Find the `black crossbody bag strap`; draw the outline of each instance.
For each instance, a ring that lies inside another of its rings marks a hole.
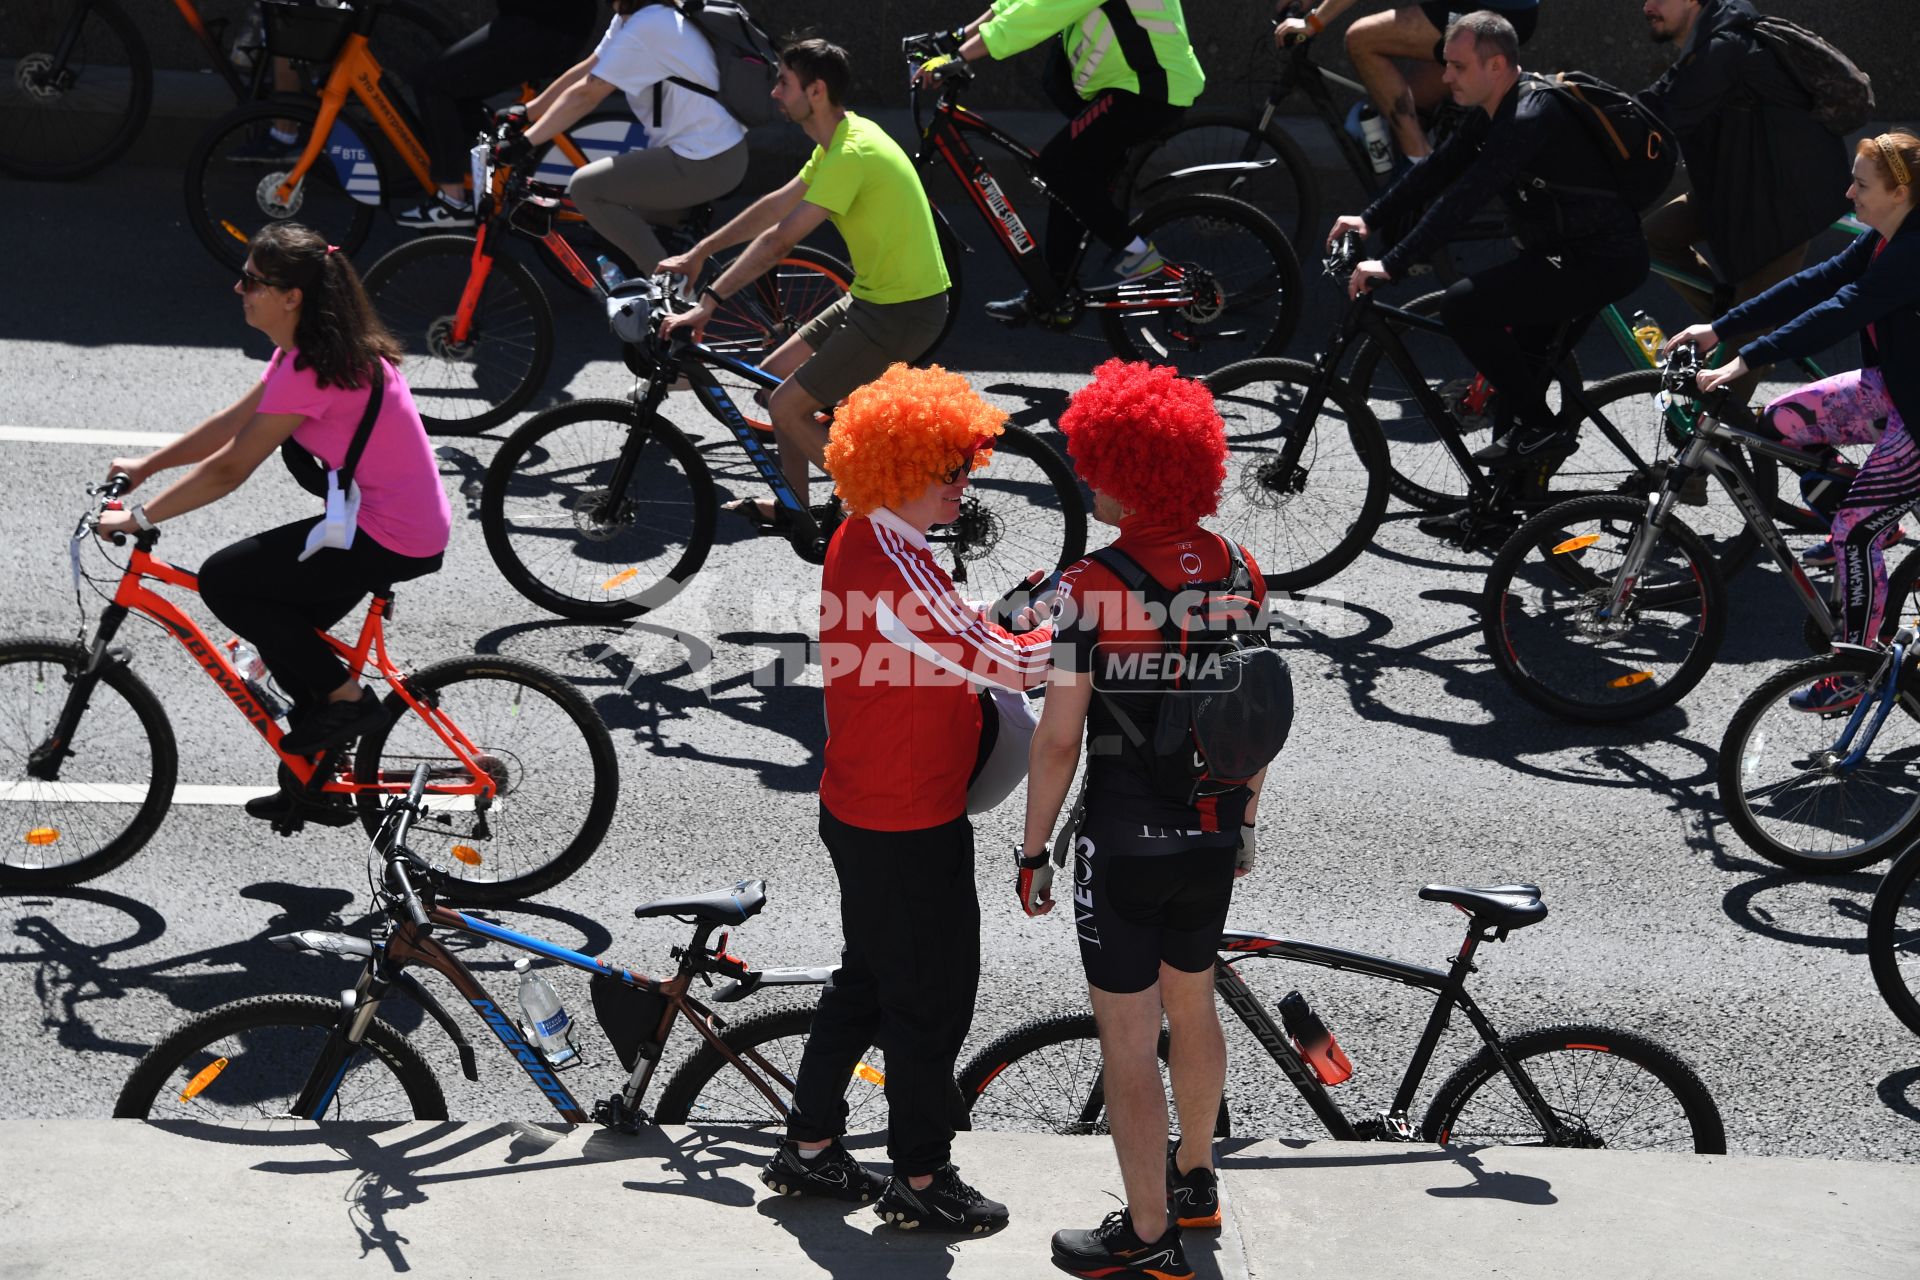
[[[343,494],[348,491],[355,471],[383,402],[386,366],[384,361],[376,357],[376,372],[371,384],[368,402],[358,425],[341,469]],[[326,469],[317,457],[289,437],[281,444],[281,455],[286,468],[301,488],[315,496],[324,497],[326,493]]]

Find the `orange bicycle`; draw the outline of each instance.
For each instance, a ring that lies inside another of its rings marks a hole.
[[[313,7],[269,0],[264,5],[266,49],[273,55],[328,68],[317,102],[286,100],[250,103],[225,115],[204,131],[186,165],[185,186],[188,221],[199,238],[221,263],[233,269],[243,265],[252,234],[270,222],[297,219],[351,254],[363,246],[388,195],[406,185],[394,167],[399,165],[421,195],[438,191],[410,106],[383,83],[383,65],[368,43],[391,0],[364,0],[354,8]],[[534,169],[562,175],[603,155],[620,153],[644,142],[644,129],[628,114],[591,116],[535,154]],[[253,157],[270,126],[296,135],[287,160],[262,163]],[[569,209],[560,218],[585,233],[585,219]],[[347,111],[350,99],[364,109],[364,118]],[[530,86],[522,89],[522,101],[534,96]]]
[[[148,582],[195,591],[198,577],[152,555],[159,531],[139,532],[111,598],[82,567],[82,551],[102,510],[127,489],[124,476],[88,489],[96,500],[75,528],[70,553],[77,602],[87,581],[108,601],[88,642],[39,637],[0,641],[0,887],[61,886],[90,880],[122,864],[151,838],[175,799],[211,799],[209,793],[242,788],[177,788],[178,748],[164,709],[114,640],[130,613],[152,620],[187,652],[278,758],[282,789],[299,792],[303,802],[275,829],[290,835],[308,820],[342,826],[358,817],[370,833],[378,828],[386,795],[407,792],[416,765],[427,765],[426,814],[414,829],[412,849],[427,861],[441,893],[478,903],[507,901],[542,891],[578,870],[605,837],[618,798],[619,775],[610,735],[588,702],[560,676],[519,658],[470,655],[407,673],[388,656],[384,623],[395,615],[392,589],[375,591],[357,640],[350,645],[322,632],[357,680],[368,675],[387,682],[387,722],[357,741],[310,758],[285,752],[268,691],[244,676],[196,623]]]

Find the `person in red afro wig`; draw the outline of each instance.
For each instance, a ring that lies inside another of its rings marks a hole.
[[[1095,370],[1093,380],[1074,395],[1059,423],[1077,474],[1094,492],[1108,495],[1127,511],[1158,524],[1192,524],[1217,512],[1219,493],[1226,476],[1224,426],[1208,390],[1201,383],[1182,377],[1171,367],[1110,359]]]

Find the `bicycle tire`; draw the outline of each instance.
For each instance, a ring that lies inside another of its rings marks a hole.
[[[718,304],[708,324],[704,341],[709,348],[758,365],[814,317],[845,295],[854,277],[853,269],[839,258],[808,246],[798,245],[764,273]],[[717,278],[738,256],[739,250],[716,256],[704,276],[707,282]]]
[[[1199,377],[1238,361],[1275,355],[1284,350],[1298,326],[1303,292],[1298,263],[1291,245],[1274,221],[1252,206],[1229,197],[1194,193],[1172,196],[1145,209],[1132,220],[1131,233],[1154,244],[1172,270],[1203,271],[1213,284],[1210,292],[1189,291],[1190,305],[1169,311],[1099,310],[1100,323],[1108,344],[1120,358],[1173,365],[1183,376]],[[1135,283],[1165,283],[1166,269],[1160,275]]]
[[[1895,703],[1859,767],[1839,774],[1829,756],[1852,712],[1821,715],[1794,710],[1786,700],[1794,692],[1827,677],[1855,677],[1869,683],[1885,664],[1884,655],[1846,650],[1802,661],[1775,672],[1743,701],[1730,720],[1720,744],[1716,779],[1722,811],[1747,847],[1775,864],[1812,875],[1858,870],[1891,855],[1920,833],[1920,683],[1909,670],[1901,672]]]
[[[286,168],[238,165],[227,158],[237,146],[257,136],[275,121],[294,121],[299,145],[304,146],[317,122],[317,109],[301,101],[255,102],[235,109],[209,125],[196,142],[185,169],[185,189],[188,224],[216,260],[235,272],[245,263],[249,239],[271,221],[297,221],[324,236],[329,243],[352,256],[366,243],[386,183],[382,153],[344,111],[337,117],[330,135],[343,153],[337,159],[324,150],[287,204],[274,203],[274,191]],[[343,163],[361,194],[350,193],[338,170]]]
[[[13,5],[7,44],[15,46],[11,65],[0,77],[0,122],[12,122],[0,131],[0,174],[22,180],[69,181],[94,173],[122,156],[138,137],[150,114],[152,94],[152,56],[135,23],[111,0],[88,0],[87,12],[74,47],[80,68],[71,60],[65,70],[75,76],[75,85],[58,89],[38,81],[29,89],[27,78],[38,73],[30,67],[48,68],[71,13],[69,4],[46,9],[44,22],[36,26]]]
[[[473,437],[509,420],[533,399],[544,384],[557,345],[549,302],[529,269],[516,259],[496,252],[475,307],[469,338],[462,344],[452,338],[455,315],[473,270],[475,238],[468,235],[433,235],[410,240],[385,254],[366,272],[362,282],[375,311],[405,347],[408,386],[425,428],[432,434]]]
[[[1273,119],[1260,131],[1258,111],[1214,107],[1188,109],[1179,121],[1135,152],[1123,174],[1124,207],[1174,191],[1204,191],[1240,199],[1267,213],[1294,245],[1311,244],[1321,232],[1319,180],[1315,168],[1298,143]],[[1175,168],[1242,160],[1273,162],[1256,175],[1194,175],[1175,181],[1165,176]]]
[[[1920,1035],[1920,844],[1912,844],[1895,858],[1877,889],[1869,915],[1867,946],[1874,981],[1890,1010],[1914,1035]]]
[[[1484,640],[1496,669],[1525,700],[1555,716],[1584,723],[1623,723],[1674,704],[1698,683],[1712,665],[1725,631],[1725,589],[1718,567],[1698,537],[1684,523],[1672,518],[1658,537],[1630,598],[1630,622],[1601,634],[1594,606],[1611,592],[1619,556],[1646,518],[1646,503],[1625,496],[1593,495],[1564,502],[1527,520],[1496,555],[1488,574],[1480,608]],[[1648,613],[1675,613],[1679,622],[1666,629],[1645,625]]]
[[[703,565],[715,537],[717,501],[710,470],[692,441],[660,414],[645,420],[630,402],[594,399],[558,404],[523,422],[498,450],[482,481],[480,521],[490,555],[508,582],[528,600],[555,614],[584,621],[613,621],[639,616],[670,601]],[[619,453],[632,431],[651,433],[621,510],[610,521],[594,513],[593,502],[610,485]],[[558,433],[578,425],[586,430],[555,442]],[[563,571],[571,581],[556,584]]]
[[[1705,1154],[1725,1154],[1726,1143],[1723,1120],[1705,1084],[1678,1055],[1640,1034],[1587,1024],[1569,1024],[1529,1030],[1503,1041],[1507,1059],[1525,1065],[1544,1099],[1563,1117],[1575,1120],[1582,1132],[1567,1146],[1637,1150],[1682,1150]],[[1533,1115],[1511,1089],[1498,1059],[1484,1046],[1441,1085],[1422,1123],[1425,1141],[1469,1145],[1551,1145]],[[1595,1127],[1589,1109],[1600,1104],[1575,1093],[1605,1074],[1608,1085],[1631,1079],[1646,1087],[1648,1081],[1600,1064],[1631,1063],[1671,1096],[1685,1130],[1668,1114],[1657,1141],[1628,1126],[1634,1121],[1647,1122],[1644,1111]],[[1570,1078],[1551,1082],[1539,1077],[1547,1054],[1577,1054],[1581,1069],[1574,1071],[1574,1059],[1561,1059]]]
[[[172,1031],[139,1060],[118,1096],[112,1115],[123,1119],[234,1122],[284,1119],[305,1083],[320,1050],[341,1019],[341,1002],[314,996],[272,995],[239,1000],[202,1013]],[[360,1050],[348,1067],[327,1114],[312,1119],[376,1121],[446,1120],[447,1106],[441,1087],[424,1059],[393,1026],[377,1018],[369,1024]],[[261,1104],[269,1099],[286,1104],[276,1111]],[[362,1105],[360,1089],[371,1090],[372,1098]]]
[[[1088,528],[1085,500],[1071,468],[1051,446],[1034,434],[1009,422],[993,443],[993,461],[973,475],[962,498],[960,517],[927,533],[929,549],[957,586],[972,587],[972,594],[996,599],[1035,569],[1064,569],[1084,555]]]
[[[1299,391],[1319,376],[1313,366],[1297,360],[1262,359],[1229,366],[1204,378],[1227,428],[1228,472],[1219,514],[1220,527],[1233,531],[1252,552],[1270,591],[1298,591],[1325,581],[1350,565],[1368,547],[1381,525],[1387,507],[1387,446],[1370,411],[1343,382],[1331,381],[1319,415],[1303,427],[1298,422]],[[1310,436],[1296,473],[1290,477],[1277,472],[1278,444],[1301,430]],[[1345,421],[1344,436],[1328,418],[1329,407]]]
[[[0,717],[0,764],[8,798],[0,803],[0,843],[0,887],[43,888],[75,885],[104,875],[125,862],[146,844],[166,816],[176,785],[178,757],[174,735],[159,700],[124,662],[110,662],[70,743],[58,784],[37,784],[26,774],[27,755],[48,738],[66,699],[68,681],[89,665],[89,651],[71,641],[37,636],[0,642],[0,673],[29,664],[41,667],[30,688],[15,690],[13,679],[0,680],[0,697],[13,704]],[[125,781],[140,760],[148,761],[145,787],[129,801],[109,802],[85,793],[63,801],[70,789],[138,787]],[[64,845],[79,844],[81,853],[69,861],[27,864],[21,853]],[[103,688],[124,700],[123,709],[104,705]],[[59,671],[62,678],[49,683],[47,667]]]
[[[704,1043],[668,1081],[653,1115],[656,1123],[784,1128],[786,1119],[711,1043]],[[790,1083],[795,1080],[814,1012],[811,1008],[791,1008],[745,1018],[721,1032],[721,1039],[735,1054],[757,1052]],[[884,1079],[884,1058],[876,1048],[866,1050],[849,1080],[847,1132],[865,1132],[885,1128],[887,1112],[881,1083]],[[776,1080],[784,1104],[791,1107],[792,1091]]]
[[[450,751],[395,692],[386,698],[387,723],[361,737],[355,760],[355,780],[365,788],[403,789],[421,759],[433,766],[426,791],[430,809],[413,824],[408,846],[427,861],[436,888],[448,898],[483,904],[508,902],[544,891],[576,872],[597,849],[609,829],[618,801],[620,774],[610,734],[592,707],[569,681],[529,661],[498,655],[468,655],[433,664],[404,679],[414,697],[437,706],[482,753],[482,766],[501,784],[492,809],[432,807],[434,794],[446,784],[461,785],[469,778]],[[355,798],[368,835],[376,833],[383,816],[382,791],[360,791]],[[507,696],[500,708],[480,705],[481,683]],[[529,768],[537,764],[542,782],[538,790],[529,787]],[[512,834],[504,841],[498,829],[510,821]]]
[[[1095,1017],[1082,1013],[1032,1021],[1007,1032],[976,1053],[959,1074],[959,1091],[977,1128],[1080,1135],[1110,1134],[1104,1102],[1103,1062]],[[1228,1105],[1223,1097],[1213,1136],[1224,1139],[1232,1136]],[[1170,1034],[1162,1028],[1156,1051],[1163,1066],[1169,1060]],[[1171,1131],[1178,1133],[1177,1116],[1169,1116]],[[1047,1109],[1055,1100],[1062,1104],[1056,1109]]]

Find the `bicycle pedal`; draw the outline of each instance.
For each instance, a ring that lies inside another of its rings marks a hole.
[[[304,828],[305,820],[298,816],[290,815],[286,817],[275,819],[271,824],[271,829],[277,834],[284,837],[290,837],[300,833]]]

